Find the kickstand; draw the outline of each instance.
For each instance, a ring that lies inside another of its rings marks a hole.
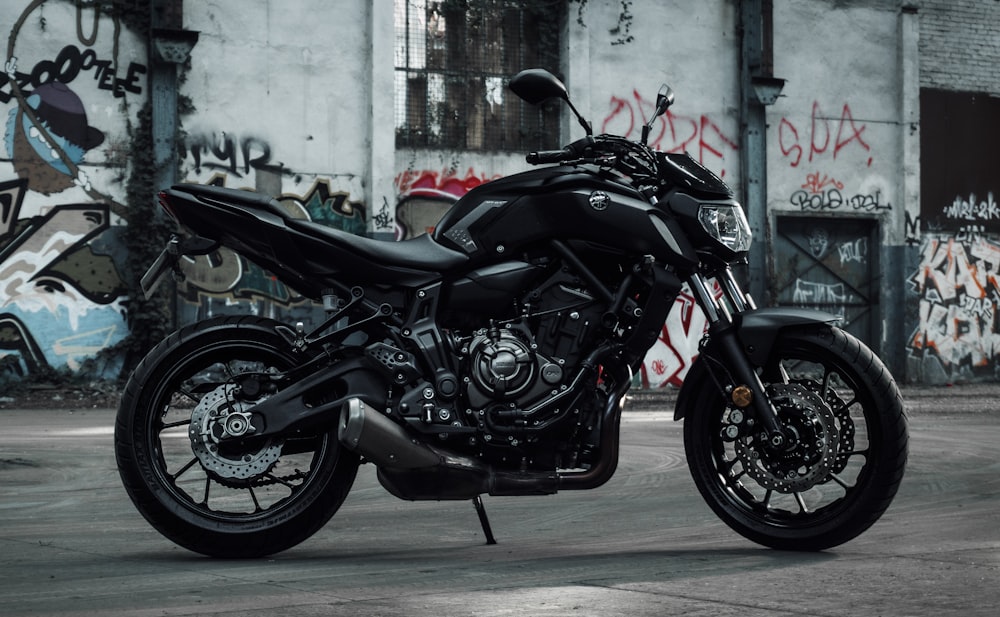
[[[493,534],[491,526],[482,500],[480,495],[478,495],[472,500],[476,510],[486,538],[486,545],[493,545],[497,544],[496,540]]]

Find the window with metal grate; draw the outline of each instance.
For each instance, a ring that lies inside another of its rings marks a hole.
[[[397,147],[454,149],[479,151],[526,150],[557,147],[560,106],[553,102],[536,107],[525,104],[507,89],[508,80],[523,68],[542,67],[557,73],[559,62],[560,34],[565,4],[562,0],[515,1],[511,0],[395,0],[395,119]]]

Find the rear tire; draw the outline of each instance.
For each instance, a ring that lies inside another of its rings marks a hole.
[[[152,350],[133,372],[124,390],[116,419],[115,452],[121,479],[135,506],[153,527],[180,546],[212,557],[247,558],[269,555],[295,546],[318,531],[340,507],[354,482],[359,458],[341,446],[334,431],[264,442],[216,443],[210,433],[220,425],[216,418],[253,404],[237,402],[231,394],[235,375],[284,371],[308,359],[294,354],[275,328],[278,322],[252,317],[222,317],[199,322],[171,335]]]
[[[830,548],[851,540],[874,524],[889,506],[901,483],[907,458],[908,441],[906,420],[899,390],[883,363],[857,339],[837,328],[822,326],[781,332],[767,366],[760,371],[783,423],[799,436],[800,446],[778,453],[768,450],[746,421],[736,422],[739,418],[711,383],[703,383],[685,410],[684,440],[688,463],[694,482],[710,507],[727,525],[748,539],[776,549],[814,551]],[[722,437],[730,426],[739,426],[739,438]]]

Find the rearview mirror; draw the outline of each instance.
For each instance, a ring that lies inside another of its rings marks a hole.
[[[520,98],[531,104],[536,105],[552,98],[558,98],[568,101],[568,92],[564,84],[556,77],[544,69],[528,69],[522,71],[512,78],[509,84],[510,89]]]
[[[536,105],[553,98],[559,98],[566,102],[587,134],[592,136],[592,129],[590,125],[582,116],[569,99],[568,91],[562,81],[544,69],[526,69],[514,76],[509,83],[509,88],[520,98],[530,104]]]

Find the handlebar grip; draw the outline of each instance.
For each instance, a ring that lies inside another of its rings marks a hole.
[[[575,154],[569,147],[559,150],[555,150],[531,152],[526,155],[526,162],[530,164],[538,164],[555,163],[576,158]]]

